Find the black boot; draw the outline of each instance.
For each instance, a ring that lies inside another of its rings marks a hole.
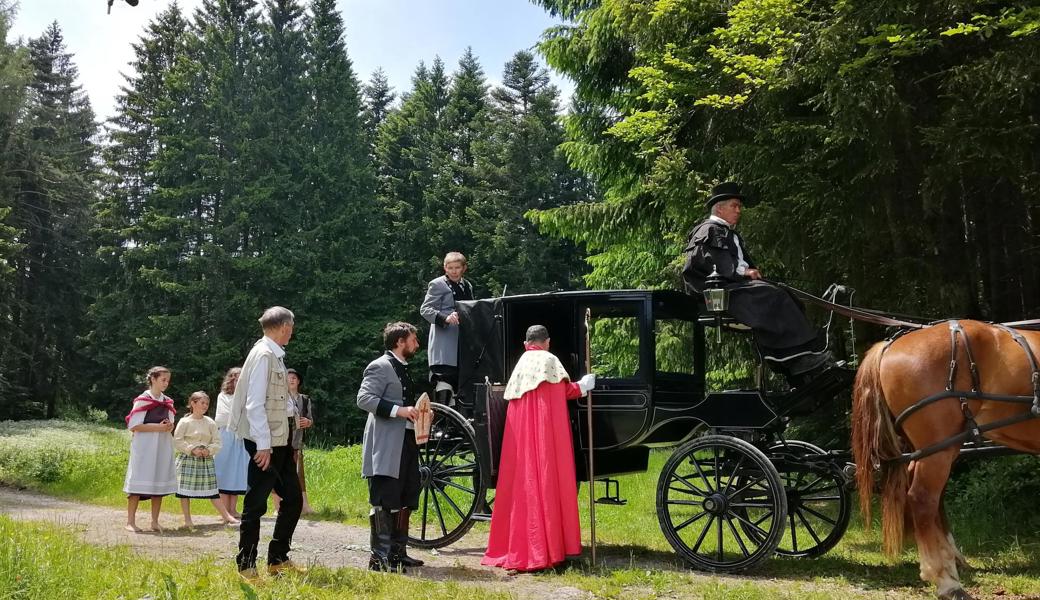
[[[402,509],[395,513],[393,536],[393,540],[390,557],[391,566],[395,567],[399,565],[403,571],[405,567],[420,567],[424,565],[424,561],[408,556],[406,551],[408,539],[409,520],[411,509]]]
[[[449,389],[441,389],[435,391],[434,397],[434,401],[445,406],[454,406],[454,398],[453,391]]]
[[[387,572],[392,571],[390,558],[392,545],[393,529],[393,515],[388,511],[377,507],[370,516],[370,541],[371,553],[369,565],[370,570]]]

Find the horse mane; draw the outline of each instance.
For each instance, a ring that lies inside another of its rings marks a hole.
[[[905,508],[909,479],[907,469],[901,462],[890,462],[901,454],[901,443],[881,385],[881,360],[889,342],[879,342],[870,348],[858,370],[853,387],[852,444],[860,502],[860,511],[863,516],[865,528],[869,531],[872,523],[872,499],[874,487],[874,470],[880,471],[882,498],[882,527],[885,553],[891,557],[902,551],[905,532]]]

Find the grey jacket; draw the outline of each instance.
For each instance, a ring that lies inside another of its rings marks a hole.
[[[310,419],[313,423],[313,408],[311,400],[308,395],[300,394],[296,399],[296,403],[298,415]],[[304,430],[297,428],[293,432],[291,443],[291,447],[295,450],[299,450],[303,448]]]
[[[459,326],[449,324],[444,321],[455,309],[455,299],[446,276],[442,276],[430,281],[425,298],[420,308],[420,313],[423,318],[430,323],[427,353],[429,365],[439,365],[458,366],[458,356]],[[462,286],[469,291],[470,300],[472,298],[472,286],[467,280],[461,279]]]
[[[389,416],[393,407],[405,405],[402,382],[392,364],[393,358],[386,353],[369,363],[365,370],[357,398],[357,406],[369,413],[363,436],[362,476],[367,477],[379,475],[397,478],[399,474],[401,456],[406,430],[406,420]]]

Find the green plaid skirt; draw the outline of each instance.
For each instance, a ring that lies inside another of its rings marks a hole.
[[[201,458],[178,453],[176,457],[176,467],[178,484],[177,497],[196,498],[219,498],[216,479],[213,457]]]

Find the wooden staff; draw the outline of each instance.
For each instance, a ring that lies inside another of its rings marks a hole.
[[[591,566],[596,567],[596,530],[594,484],[594,452],[592,406],[592,395],[590,390],[586,395],[588,439],[589,510],[590,518],[591,548]],[[590,331],[591,309],[587,308],[585,314],[585,374],[592,373],[591,367],[590,338]]]

